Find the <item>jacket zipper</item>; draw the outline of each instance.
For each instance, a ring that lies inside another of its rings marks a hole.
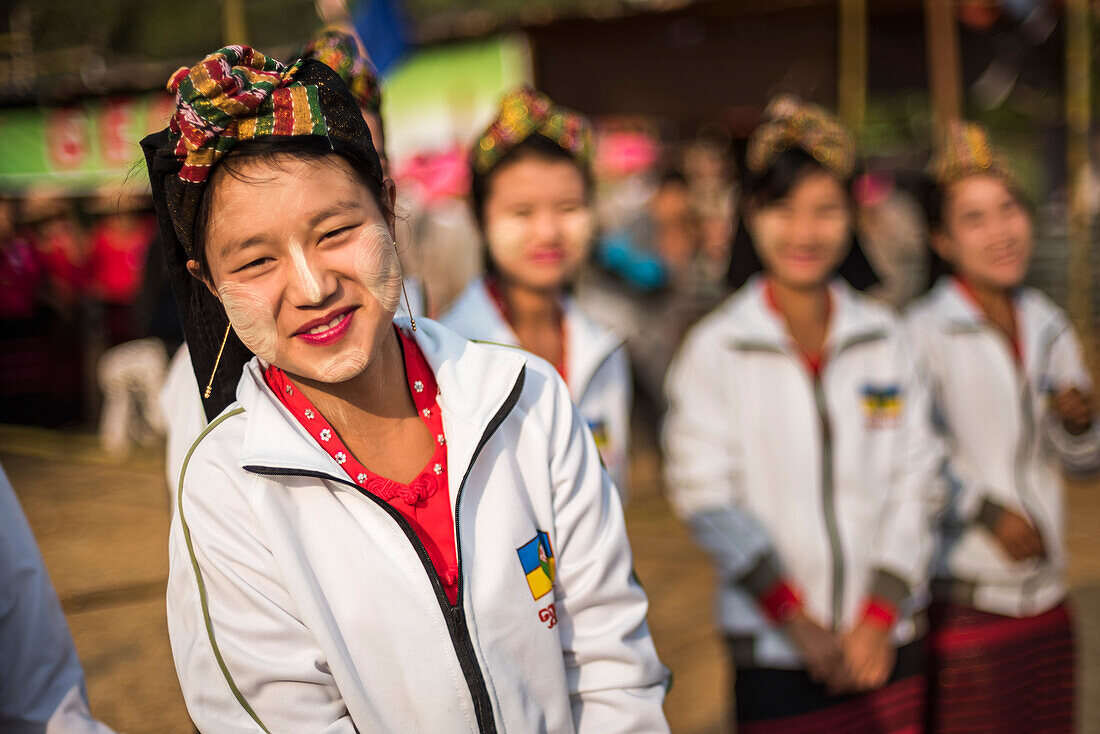
[[[525,383],[526,371],[524,366],[508,397],[487,426],[473,453],[456,495],[455,504],[455,523],[456,557],[458,574],[456,604],[451,604],[422,541],[403,516],[389,504],[348,479],[339,478],[323,472],[255,466],[246,466],[246,470],[265,476],[299,476],[337,482],[353,488],[384,510],[400,527],[415,550],[429,579],[447,625],[449,635],[473,701],[479,730],[483,734],[496,734],[497,728],[485,680],[475,653],[464,613],[463,596],[464,578],[462,568],[462,551],[458,518],[460,503],[467,480],[478,457],[486,444],[517,403]]]
[[[822,493],[823,515],[830,546],[832,569],[832,631],[837,632],[842,619],[845,577],[844,553],[836,509],[834,459],[832,429],[823,382],[825,364],[813,378],[815,403],[820,421],[822,460]],[[883,333],[872,332],[849,340],[839,345],[832,358],[834,362],[846,349],[885,338]]]
[[[829,542],[832,567],[832,629],[835,633],[842,618],[844,581],[844,557],[835,505],[834,469],[831,422],[829,417],[822,378],[823,368],[812,380],[813,393],[820,424],[822,456],[822,501],[824,521]],[[872,332],[848,340],[838,347],[831,359],[836,360],[842,352],[852,347],[882,339],[886,336],[880,332]],[[738,348],[772,352],[793,358],[787,351],[772,344],[741,344]]]
[[[841,621],[844,580],[844,558],[837,519],[835,502],[832,433],[821,376],[815,375],[813,381],[814,397],[820,423],[822,462],[822,495],[823,515],[830,546],[832,569],[832,631],[836,632]]]

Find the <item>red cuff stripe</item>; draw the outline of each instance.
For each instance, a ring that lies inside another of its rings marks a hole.
[[[759,600],[769,617],[777,622],[787,622],[795,617],[802,607],[801,601],[795,589],[784,580],[780,579],[777,583],[762,595]]]
[[[863,620],[873,625],[886,630],[892,628],[898,617],[898,609],[894,604],[884,599],[876,597],[872,597],[866,603],[863,614]]]

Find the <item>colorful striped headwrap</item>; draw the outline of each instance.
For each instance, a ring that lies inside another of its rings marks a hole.
[[[334,27],[326,27],[314,35],[298,55],[303,58],[315,58],[334,70],[348,86],[352,94],[360,104],[374,114],[380,114],[382,101],[381,90],[377,74],[370,62],[360,51],[359,45],[353,36]]]
[[[471,155],[471,165],[476,174],[485,175],[510,151],[532,135],[539,134],[549,139],[571,155],[582,166],[590,165],[593,154],[592,127],[584,116],[574,111],[556,105],[546,96],[527,85],[521,85],[503,97],[498,116],[482,134],[474,145]]]
[[[210,55],[193,67],[179,69],[168,81],[168,90],[176,95],[177,110],[170,120],[169,129],[180,136],[175,151],[183,163],[178,175],[181,180],[191,183],[200,183],[206,180],[213,165],[239,141],[270,135],[327,135],[325,120],[321,113],[317,87],[292,81],[302,62],[289,67],[246,46],[229,46]]]
[[[946,187],[972,175],[988,175],[1002,180],[1012,188],[1018,188],[1018,183],[1014,173],[1006,161],[992,145],[985,129],[980,125],[973,123],[953,123],[929,166],[931,175],[941,187]]]
[[[764,111],[764,119],[753,132],[749,140],[746,158],[747,168],[757,175],[763,175],[780,153],[793,148],[801,149],[842,180],[849,180],[855,171],[857,146],[854,136],[837,117],[821,106],[806,102],[792,95],[783,95],[773,99]]]
[[[319,143],[314,149],[343,156],[379,190],[384,186],[381,165],[358,102],[336,72],[316,59],[301,59],[289,67],[247,46],[230,46],[213,53],[191,68],[182,68],[173,75],[167,87],[176,94],[177,109],[166,128],[142,140],[170,281],[177,301],[196,376],[202,383],[214,376],[211,397],[203,403],[209,420],[235,399],[235,390],[243,366],[253,355],[233,333],[226,336],[226,315],[221,304],[200,281],[188,274],[188,261],[199,259],[195,224],[214,168],[241,142],[263,138],[277,141],[303,135]]]

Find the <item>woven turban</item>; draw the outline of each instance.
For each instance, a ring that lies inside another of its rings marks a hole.
[[[300,58],[314,58],[334,70],[347,85],[358,103],[374,114],[380,114],[381,110],[382,98],[378,75],[371,63],[360,51],[360,46],[353,36],[334,27],[327,27],[315,34],[304,48],[296,55]]]
[[[781,153],[790,149],[801,149],[842,180],[848,180],[853,175],[856,165],[856,142],[854,136],[837,117],[821,106],[806,102],[794,96],[786,95],[773,99],[765,109],[764,118],[749,138],[746,160],[749,171],[762,176]]]
[[[1013,188],[1018,188],[1018,183],[1015,174],[1001,154],[992,146],[985,128],[973,123],[954,123],[949,130],[930,165],[931,175],[940,186],[946,187],[972,175],[988,175],[1000,179]]]
[[[471,152],[471,165],[475,173],[485,175],[511,150],[533,135],[538,134],[552,141],[572,156],[583,167],[591,164],[593,153],[592,131],[589,121],[579,113],[556,105],[547,97],[527,85],[521,85],[503,97],[498,115],[477,140]]]
[[[195,258],[195,220],[207,184],[219,161],[240,142],[253,139],[304,136],[321,141],[330,150],[351,159],[381,187],[383,178],[378,156],[356,100],[336,72],[317,60],[302,59],[289,66],[246,46],[228,46],[208,56],[193,67],[179,69],[169,80],[168,89],[176,95],[176,111],[165,129],[146,137],[142,142],[169,273],[180,312],[198,384],[209,380],[228,321],[219,301],[187,271],[187,261]],[[233,334],[229,335],[210,397],[203,405],[210,419],[235,399],[235,389],[243,366],[253,355]]]

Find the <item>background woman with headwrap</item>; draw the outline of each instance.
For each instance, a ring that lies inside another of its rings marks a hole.
[[[569,290],[588,256],[595,237],[595,215],[590,203],[593,192],[591,176],[592,137],[589,122],[579,114],[559,106],[533,88],[522,86],[503,97],[498,115],[471,149],[471,203],[484,239],[485,278],[473,281],[440,320],[468,338],[519,346],[549,361],[556,367],[597,441],[604,463],[619,489],[626,492],[632,388],[628,358],[621,338],[580,308]]]
[[[735,668],[736,721],[739,732],[914,732],[923,718],[924,687],[920,611],[931,547],[927,507],[939,456],[927,424],[925,396],[897,321],[889,310],[857,292],[875,280],[853,236],[850,186],[856,163],[854,137],[829,112],[790,97],[773,100],[749,141],[740,228],[733,247],[730,280],[739,290],[688,334],[668,377],[669,410],[664,431],[670,499],[718,566],[720,620]]]
[[[908,319],[933,387],[937,421],[948,448],[946,470],[952,492],[939,524],[932,613],[931,730],[937,732],[1043,731],[1051,734],[1073,731],[1075,697],[1073,632],[1067,601],[1062,468],[1079,472],[1100,470],[1100,419],[1078,339],[1066,313],[1036,289],[1023,287],[1033,245],[1032,216],[1014,171],[977,125],[961,125],[948,136],[931,167],[935,182],[927,202],[936,274],[941,276],[928,294],[911,306]]]

